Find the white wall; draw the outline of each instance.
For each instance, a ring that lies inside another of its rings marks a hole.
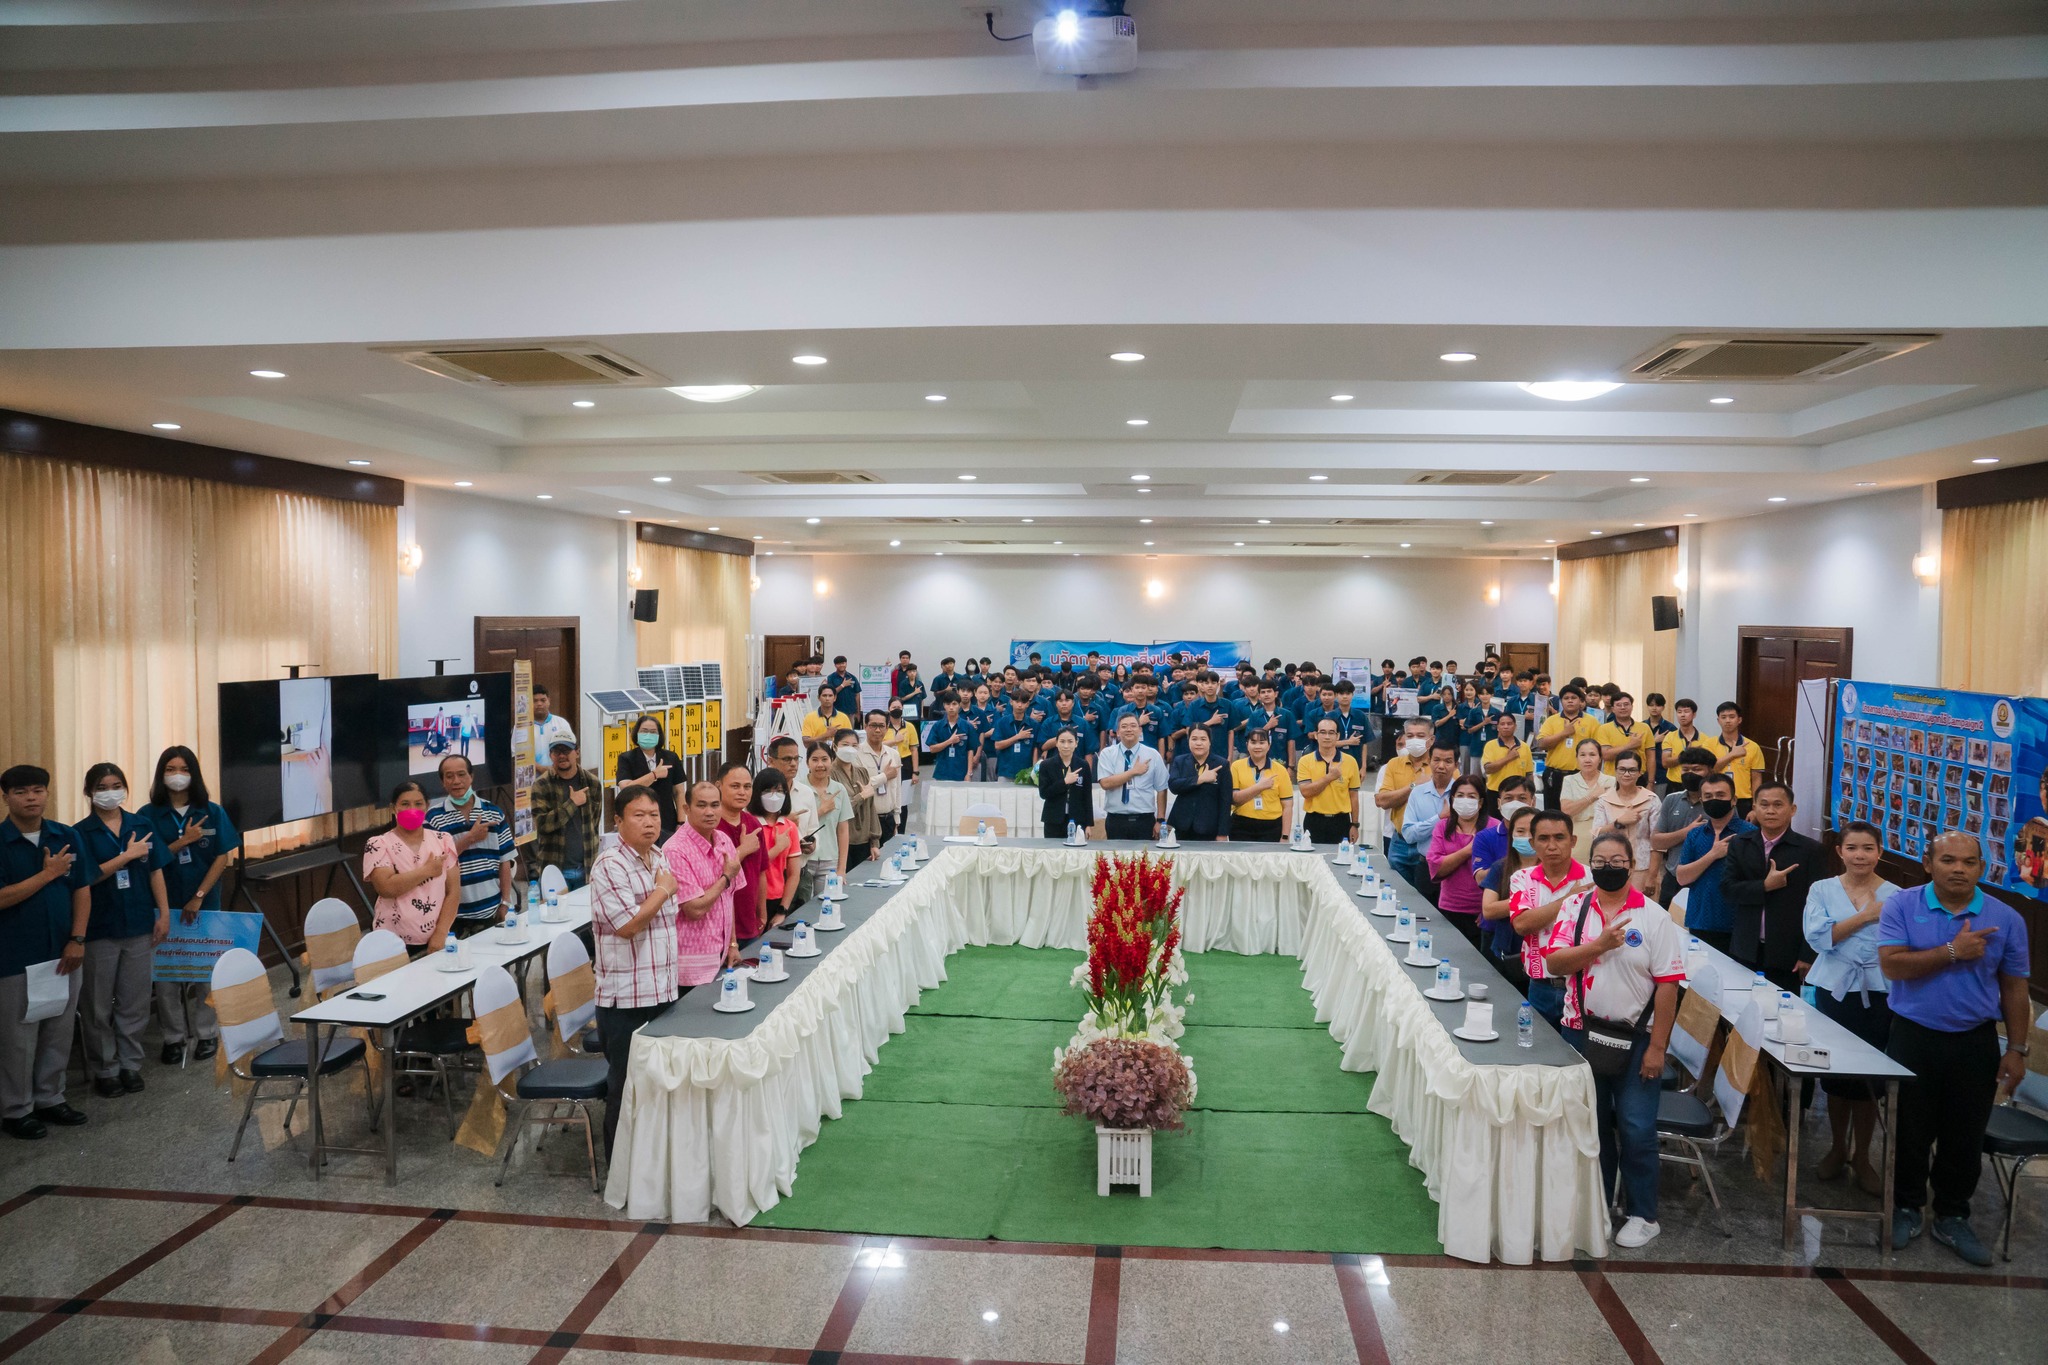
[[[1305,559],[919,556],[795,556],[757,557],[753,625],[756,634],[821,634],[829,657],[843,651],[853,663],[893,662],[899,649],[909,648],[928,677],[943,655],[1005,657],[1012,638],[1249,640],[1256,657],[1327,663],[1332,655],[1408,658],[1417,652],[1475,663],[1487,642],[1555,640],[1555,613],[1548,562],[1477,559]],[[1166,587],[1162,598],[1148,598],[1145,584],[1156,578]],[[1499,586],[1499,606],[1487,598]]]
[[[408,492],[412,540],[423,549],[423,563],[416,576],[399,578],[399,667],[401,676],[432,674],[434,657],[453,657],[450,673],[471,669],[476,616],[565,616],[579,618],[580,676],[585,691],[631,684],[635,662],[625,572],[631,539],[629,525],[412,485]],[[594,733],[599,719],[579,701],[560,710],[575,721],[579,736]]]
[[[1911,563],[1917,554],[1939,550],[1939,525],[1930,485],[1702,526],[1690,532],[1696,546],[1680,657],[1679,690],[1711,706],[1736,695],[1736,632],[1739,625],[1848,627],[1854,631],[1852,671],[1856,677],[1905,684],[1934,685],[1939,683],[1939,588],[1918,583]]]

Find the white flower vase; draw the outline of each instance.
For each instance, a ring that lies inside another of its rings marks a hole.
[[[1152,1129],[1113,1129],[1097,1126],[1098,1144],[1098,1196],[1109,1196],[1113,1185],[1136,1185],[1140,1196],[1149,1198],[1152,1192]]]

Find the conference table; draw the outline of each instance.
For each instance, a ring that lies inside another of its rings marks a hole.
[[[1281,845],[1187,844],[1172,853],[1175,880],[1185,887],[1182,932],[1187,952],[1283,953],[1298,958],[1318,1019],[1340,1043],[1343,1069],[1377,1073],[1368,1108],[1389,1120],[1438,1205],[1438,1239],[1454,1257],[1519,1264],[1607,1253],[1609,1221],[1601,1187],[1592,1075],[1575,1050],[1538,1018],[1532,1048],[1517,1046],[1514,1014],[1523,997],[1375,853],[1374,869],[1436,934],[1435,952],[1459,969],[1464,987],[1487,986],[1497,1038],[1473,1043],[1451,1033],[1465,1018],[1465,1002],[1426,999],[1436,973],[1403,965],[1404,946],[1388,944],[1396,920],[1368,914],[1352,869],[1334,866],[1329,847],[1296,853]],[[1149,844],[1005,838],[992,847],[927,837],[932,859],[900,886],[849,882],[841,932],[819,932],[820,957],[788,960],[787,982],[750,982],[751,1011],[718,1013],[711,988],[692,991],[634,1037],[605,1199],[634,1218],[699,1223],[717,1213],[742,1226],[791,1192],[801,1152],[852,1097],[921,992],[946,980],[945,958],[961,946],[1003,944],[1085,950],[1090,874],[1097,855],[1152,848]]]

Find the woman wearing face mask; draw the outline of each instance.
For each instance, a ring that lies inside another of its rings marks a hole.
[[[803,860],[800,833],[795,819],[789,814],[787,781],[781,772],[772,767],[764,767],[753,779],[748,811],[756,821],[761,844],[764,931],[779,926],[798,902]]]
[[[195,924],[201,912],[222,909],[220,883],[243,841],[224,809],[212,801],[195,753],[184,745],[164,749],[157,762],[148,805],[139,812],[149,820],[171,858],[163,872],[175,927]],[[196,1037],[195,1059],[210,1059],[218,1048],[218,1022],[207,1000],[207,983],[163,981],[155,984],[156,1007],[164,1044],[159,1059],[168,1066],[183,1062],[187,1037]]]
[[[851,795],[852,803],[847,826],[848,856],[844,870],[850,870],[871,859],[879,857],[881,824],[877,801],[880,785],[880,774],[862,754],[853,731],[842,727],[834,734],[830,775]]]
[[[815,849],[807,864],[807,897],[821,890],[824,873],[835,871],[843,875],[847,866],[852,798],[842,783],[832,778],[833,753],[828,742],[815,740],[806,748],[804,772],[798,780],[807,783],[815,800],[818,816],[814,835]]]
[[[657,798],[662,824],[659,842],[665,843],[678,827],[682,813],[682,758],[665,746],[665,732],[661,721],[653,715],[644,715],[635,723],[632,746],[617,761],[614,786],[621,791],[633,787],[646,786]]]
[[[1652,892],[1652,827],[1659,804],[1655,794],[1642,784],[1643,766],[1640,755],[1632,752],[1615,759],[1614,788],[1600,797],[1595,806],[1594,816],[1597,828],[1616,829],[1628,838],[1635,851],[1634,885],[1648,897]]]
[[[1565,777],[1560,796],[1560,807],[1574,822],[1574,855],[1582,860],[1589,856],[1592,838],[1600,827],[1597,821],[1596,807],[1600,799],[1615,788],[1615,781],[1603,771],[1604,762],[1601,746],[1593,739],[1580,740],[1576,748],[1577,771]]]
[[[1815,990],[1817,1009],[1882,1051],[1888,1045],[1891,1022],[1887,982],[1878,961],[1878,919],[1883,904],[1898,889],[1876,873],[1882,853],[1880,832],[1874,825],[1856,820],[1842,826],[1838,851],[1845,869],[1841,876],[1814,883],[1809,893],[1801,923],[1805,938],[1816,955],[1804,981]],[[1870,1160],[1878,1108],[1872,1082],[1823,1078],[1820,1085],[1827,1094],[1832,1143],[1817,1172],[1823,1180],[1832,1180],[1853,1164],[1856,1182],[1867,1194],[1882,1195],[1881,1178]]]
[[[719,771],[715,781],[720,793],[720,829],[727,835],[742,866],[742,881],[732,886],[736,939],[743,944],[758,936],[766,927],[765,852],[760,821],[750,810],[754,781],[744,764],[728,761]]]
[[[171,857],[147,818],[125,811],[128,781],[119,766],[100,762],[87,771],[83,788],[94,810],[75,827],[100,875],[91,888],[79,1013],[84,1032],[86,1067],[99,1097],[110,1098],[142,1091],[142,1034],[148,1018],[155,947],[169,932],[169,903],[164,871]]]
[[[1482,889],[1466,871],[1476,835],[1497,823],[1485,815],[1484,785],[1480,778],[1468,774],[1455,779],[1450,786],[1443,817],[1436,823],[1425,859],[1431,876],[1439,883],[1438,907],[1448,922],[1477,947],[1480,942],[1480,917],[1483,899]]]
[[[1535,807],[1518,804],[1506,819],[1507,851],[1490,867],[1482,884],[1481,926],[1483,947],[1502,975],[1519,991],[1526,992],[1529,981],[1522,959],[1522,941],[1509,918],[1515,906],[1515,897],[1527,887],[1528,869],[1537,863],[1531,835]]]
[[[373,913],[373,927],[391,930],[407,943],[414,956],[442,950],[459,906],[459,855],[452,838],[444,832],[427,828],[428,801],[419,782],[407,780],[393,789],[394,828],[371,838],[365,846],[363,871],[365,880],[378,897]]]
[[[1078,737],[1071,728],[1062,728],[1055,737],[1053,751],[1041,759],[1036,770],[1038,790],[1042,801],[1042,832],[1046,838],[1064,837],[1070,822],[1084,831],[1094,824],[1093,780],[1085,760],[1078,755]]]

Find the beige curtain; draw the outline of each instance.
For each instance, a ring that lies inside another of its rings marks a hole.
[[[31,761],[53,772],[55,818],[83,817],[82,774],[95,761],[117,761],[139,795],[163,746],[190,743],[211,773],[217,771],[215,684],[278,676],[283,663],[317,663],[322,673],[391,672],[396,658],[396,509],[48,460],[0,455],[0,542],[4,542],[6,651],[0,657],[0,688],[6,689],[0,766]],[[317,832],[294,828],[265,843],[289,845]]]
[[[1671,696],[1675,686],[1676,632],[1653,631],[1651,596],[1671,595],[1679,558],[1676,546],[1623,554],[1559,562],[1558,623],[1558,658],[1551,671],[1560,684],[1572,675],[1582,675],[1591,683],[1615,682],[1639,699],[1652,690]]]
[[[742,726],[747,679],[745,653],[751,610],[751,560],[747,557],[642,542],[634,546],[641,577],[636,587],[659,590],[658,621],[636,624],[636,657],[639,665],[721,661],[727,702],[726,728]]]
[[[1942,686],[1952,688],[2013,695],[2048,696],[2048,498],[1986,506],[1943,511],[1941,588]]]

